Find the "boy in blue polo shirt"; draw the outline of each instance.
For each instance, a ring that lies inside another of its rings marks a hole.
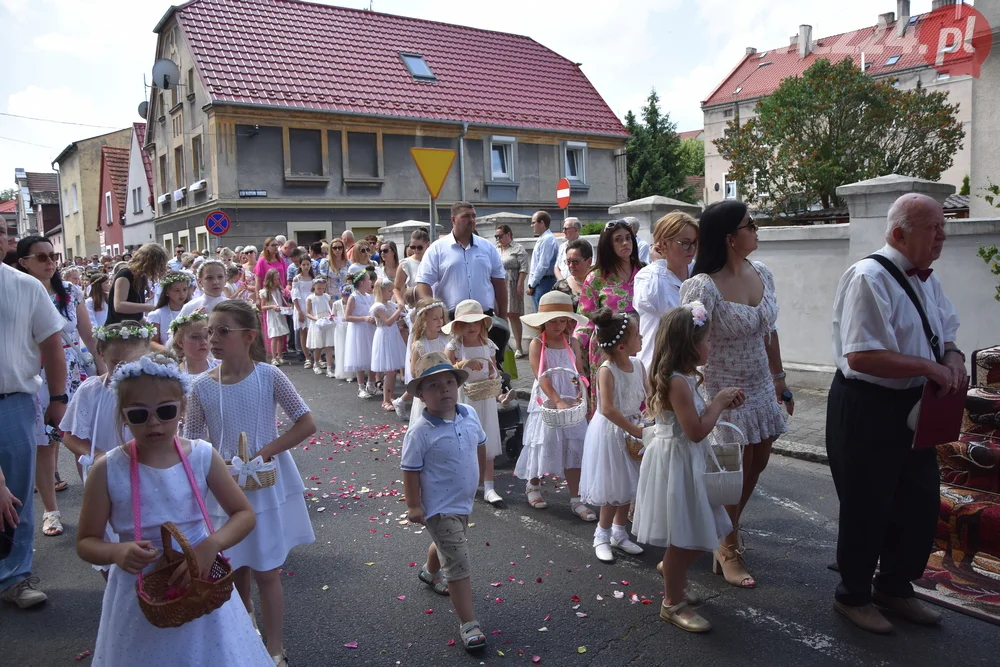
[[[413,372],[414,379],[407,385],[407,390],[425,403],[425,410],[409,427],[404,440],[401,461],[409,521],[425,525],[433,540],[428,550],[427,561],[419,574],[419,579],[441,595],[449,595],[461,622],[460,635],[467,652],[485,648],[486,638],[474,614],[471,581],[471,570],[466,533],[485,453],[486,436],[475,410],[458,402],[458,390],[468,377],[466,372],[455,368],[444,354],[434,351],[418,359]],[[447,583],[446,587],[439,573],[443,568]]]

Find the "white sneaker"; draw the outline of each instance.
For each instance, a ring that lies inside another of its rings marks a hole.
[[[612,537],[610,541],[611,546],[631,555],[639,555],[644,552],[643,548],[633,542],[627,537],[627,536],[620,541]]]
[[[615,559],[612,551],[610,542],[606,541],[597,542],[596,539],[594,545],[596,557],[602,562],[609,563],[613,563]]]
[[[374,382],[369,382],[366,388],[366,392],[371,395],[375,395],[381,393]]]
[[[400,397],[392,401],[392,404],[398,417],[401,419],[406,419],[408,416],[405,404],[402,397]]]
[[[362,399],[370,399],[372,396],[372,394],[368,393],[364,388],[360,388],[358,393],[358,397]]]
[[[504,502],[501,496],[494,489],[490,489],[484,493],[484,500],[490,504],[495,507],[500,508],[504,506]]]
[[[335,372],[329,369],[326,372],[326,377],[331,379],[335,378]]]
[[[33,586],[40,580],[36,577],[29,577],[18,582],[9,587],[0,595],[0,599],[17,605],[20,609],[25,609],[47,601],[47,595]]]
[[[314,366],[313,369],[314,374],[318,375],[322,375],[323,371],[323,369],[322,368],[318,366]]]
[[[313,363],[312,361],[307,359],[304,363],[304,364],[303,368],[307,370],[313,367]]]

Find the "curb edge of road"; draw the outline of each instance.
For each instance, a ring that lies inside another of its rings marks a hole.
[[[772,445],[772,452],[788,457],[818,463],[825,465],[829,465],[829,461],[825,448],[789,440],[779,439]]]

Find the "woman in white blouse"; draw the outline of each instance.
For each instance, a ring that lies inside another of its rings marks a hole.
[[[634,282],[633,306],[640,316],[640,331],[642,338],[642,346],[639,356],[648,373],[651,364],[655,340],[660,318],[666,311],[680,305],[680,288],[682,283],[689,278],[698,245],[698,222],[688,214],[676,211],[663,216],[655,223],[653,231],[654,249],[661,259],[646,266],[637,273]]]

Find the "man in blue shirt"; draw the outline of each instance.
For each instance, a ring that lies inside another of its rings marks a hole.
[[[531,267],[528,278],[527,294],[533,297],[536,310],[542,297],[551,290],[556,281],[555,268],[558,251],[558,242],[550,230],[551,216],[545,211],[537,211],[532,217],[531,225],[534,235],[538,238],[532,256]]]

